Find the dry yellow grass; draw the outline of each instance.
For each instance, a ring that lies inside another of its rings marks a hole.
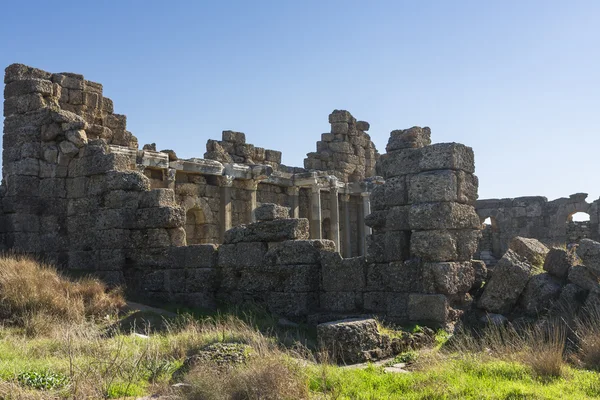
[[[0,258],[0,318],[24,327],[33,332],[41,332],[55,319],[71,322],[77,322],[82,321],[89,317],[95,318],[113,314],[126,304],[120,290],[110,290],[99,280],[87,278],[75,281],[63,277],[55,268],[38,262],[25,256],[15,255],[6,255]]]

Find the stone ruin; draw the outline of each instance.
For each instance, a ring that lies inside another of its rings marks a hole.
[[[52,262],[72,276],[95,275],[111,284],[125,286],[129,293],[160,302],[172,302],[213,309],[221,302],[237,304],[253,301],[265,305],[270,312],[292,320],[313,323],[374,314],[393,322],[448,326],[473,306],[473,296],[488,277],[484,262],[472,260],[478,246],[483,257],[482,219],[493,214],[499,227],[508,209],[476,201],[478,181],[474,174],[473,149],[457,143],[431,144],[429,127],[392,131],[384,154],[380,157],[368,134],[369,124],[340,109],[330,115],[331,132],[323,134],[316,153],[308,153],[303,168],[283,166],[280,152],[250,145],[243,133],[224,130],[221,141],[209,140],[204,158],[179,159],[173,150],[156,151],[156,145],[138,146],[137,138],[126,129],[126,116],[114,113],[113,101],[104,96],[102,86],[71,73],[54,74],[15,63],[6,69],[4,94],[3,179],[0,189],[0,236],[2,249],[33,254]],[[515,210],[519,226],[537,227],[537,222],[525,222]],[[503,241],[515,232],[512,224],[504,232]],[[545,213],[534,217],[547,222]],[[597,230],[597,213],[591,227]]]

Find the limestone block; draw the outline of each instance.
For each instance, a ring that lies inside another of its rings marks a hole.
[[[5,71],[4,83],[8,84],[12,82],[18,80],[37,79],[41,79],[48,80],[52,78],[52,74],[42,70],[34,68],[21,64],[14,63],[8,66]]]
[[[351,144],[347,142],[335,141],[329,143],[329,147],[332,152],[342,153],[353,154],[354,150]]]
[[[59,124],[55,123],[50,124],[42,126],[41,131],[41,139],[44,141],[53,141],[58,135],[62,133],[62,130]]]
[[[9,214],[5,215],[5,232],[39,232],[40,228],[40,217],[36,215],[30,214],[18,213],[20,214]]]
[[[139,208],[164,207],[171,207],[176,205],[174,192],[170,189],[159,188],[153,190],[141,193],[139,199]]]
[[[388,308],[388,298],[391,294],[389,292],[377,291],[371,292],[363,292],[363,304],[364,310],[368,312],[379,313],[386,313]]]
[[[222,134],[222,140],[225,141],[238,144],[245,144],[246,142],[246,138],[244,133],[240,132],[231,131],[227,130],[229,131],[223,131]]]
[[[318,292],[320,287],[321,275],[320,266],[317,264],[312,264],[308,265],[289,265],[272,267],[275,271],[280,281],[276,290],[280,290],[291,293],[312,292]]]
[[[140,285],[142,290],[149,292],[160,291],[166,291],[169,289],[164,285],[169,281],[165,278],[168,271],[162,270],[158,270],[145,274],[142,279]]]
[[[443,326],[448,321],[448,304],[447,299],[444,295],[438,294],[418,294],[414,293],[409,295],[408,302],[408,314],[410,321],[423,323],[428,325],[439,326]]]
[[[396,207],[392,207],[387,214],[385,226],[387,230],[409,231],[413,227],[409,224],[410,216],[412,211],[410,206],[398,206]]]
[[[131,238],[132,246],[136,248],[156,248],[167,247],[171,245],[168,229],[159,228],[153,229],[131,230]],[[106,210],[112,212],[104,214],[109,217],[118,218],[121,210]],[[101,230],[101,227],[97,228]]]
[[[58,156],[59,152],[58,147],[54,146],[49,146],[44,149],[43,156],[43,158],[46,162],[54,164],[58,162]]]
[[[386,180],[394,177],[417,173],[421,172],[420,161],[422,157],[422,153],[421,149],[416,149],[408,148],[410,149],[405,149],[386,154],[381,157],[377,165],[379,175],[383,175]]]
[[[518,256],[514,251],[508,250],[494,268],[494,272],[490,280],[486,285],[477,306],[489,312],[502,314],[509,313],[515,305],[518,299],[525,287],[532,273],[532,269],[531,265]]]
[[[6,175],[35,176],[36,178],[39,174],[39,160],[35,158],[24,158],[17,161],[15,161],[9,164],[5,164],[4,169]]]
[[[423,264],[423,281],[427,292],[432,293],[439,293],[447,295],[451,295],[468,292],[471,288],[475,280],[475,272],[470,262],[427,262]]]
[[[329,116],[329,123],[334,124],[332,123],[344,122],[348,123],[355,122],[355,120],[353,116],[348,111],[344,110],[334,110]]]
[[[332,142],[334,139],[334,134],[330,133],[323,133],[321,136],[321,140],[324,142]]]
[[[479,182],[478,177],[472,174],[462,171],[456,171],[456,175],[458,179],[458,197],[457,201],[465,204],[474,205],[477,200],[478,196],[478,188]]]
[[[273,203],[263,203],[255,209],[254,213],[256,220],[261,221],[271,221],[277,219],[284,219],[289,217],[290,213],[290,209]]]
[[[135,216],[134,227],[137,229],[154,228],[172,228],[185,226],[185,210],[180,207],[155,207],[153,208],[146,208],[137,210]]]
[[[551,248],[547,254],[543,266],[544,270],[556,277],[560,279],[566,279],[570,268],[577,263],[576,257],[573,253],[561,248]]]
[[[318,307],[318,294],[313,292],[305,293],[295,293],[273,292],[268,294],[266,301],[269,312],[274,314],[292,319],[297,319],[301,317],[305,317],[310,313],[315,311]]]
[[[184,287],[184,291],[187,293],[204,293],[217,291],[218,283],[217,268],[193,268],[186,271],[186,279]]]
[[[126,229],[108,229],[106,230],[97,231],[93,238],[94,247],[98,249],[110,249],[127,248],[131,247],[130,236],[130,231]]]
[[[259,242],[243,242],[245,243],[229,244],[220,245],[218,252],[218,263],[219,267],[229,267],[233,268],[252,267],[258,268],[265,265],[265,257],[269,246],[265,243]]]
[[[37,79],[33,78],[31,79],[17,80],[7,84],[4,89],[4,98],[7,99],[10,97],[24,95],[32,93],[38,93],[42,95],[48,96],[52,95],[53,91],[52,81],[44,79]]]
[[[360,292],[364,290],[365,286],[365,273],[367,266],[365,261],[362,257],[343,259],[336,253],[330,253],[325,256],[321,264],[322,272],[322,290],[326,292]]]
[[[382,340],[378,330],[377,322],[373,319],[360,319],[349,319],[324,323],[317,325],[317,340],[320,347],[328,352],[331,359],[338,363],[345,364],[352,364],[371,360],[371,352],[381,351]]]
[[[377,264],[370,264],[367,266],[366,283],[366,291],[414,292],[421,292],[423,287],[422,276],[422,269],[419,261],[409,260],[410,261],[385,263]]]
[[[536,239],[517,236],[510,241],[509,248],[521,257],[527,260],[531,264],[540,268],[544,263],[544,261],[549,250],[546,246]]]
[[[422,128],[417,126],[404,130],[395,130],[391,132],[386,149],[387,153],[394,151],[409,148],[420,148],[431,144],[431,130],[427,127]]]
[[[473,174],[474,170],[474,154],[472,148],[458,143],[440,143],[424,147],[419,150],[422,155],[419,161],[419,167],[422,171],[447,169],[460,170]]]
[[[40,179],[34,176],[24,176],[10,175],[5,177],[6,187],[6,196],[23,197],[35,197],[39,196],[39,185]]]
[[[67,198],[66,184],[65,179],[57,178],[48,178],[46,179],[41,179],[39,187],[39,193],[42,198],[48,198],[46,199],[55,198]]]
[[[409,203],[437,202],[452,201],[454,202],[458,200],[458,179],[456,173],[451,170],[438,170],[425,172],[410,176],[408,180],[408,199]]]
[[[429,231],[414,231],[410,240],[410,252],[413,257],[418,257],[425,261],[449,261],[457,259],[457,243],[454,237],[449,231],[441,230],[433,230]]]
[[[235,227],[225,233],[225,238],[224,243],[255,242],[279,242],[288,240],[309,239],[309,223],[307,219],[301,219],[282,219],[270,221],[263,221],[250,224],[246,226]]]
[[[528,282],[520,298],[520,305],[525,313],[531,316],[536,316],[550,309],[555,301],[559,298],[562,288],[560,281],[556,278],[546,273],[542,273],[531,277]]]
[[[568,281],[586,290],[591,290],[599,285],[599,276],[590,269],[583,265],[574,265],[569,269],[568,274]]]
[[[76,178],[69,178],[65,179],[66,189],[67,198],[79,198],[87,196],[87,191],[89,183],[89,177],[78,177]]]
[[[356,128],[359,130],[363,131],[367,131],[370,129],[370,125],[368,122],[364,121],[357,121],[356,124]]]
[[[410,208],[408,221],[409,220],[410,229],[415,230],[461,229],[476,229],[480,228],[480,221],[474,207],[454,202],[445,202],[441,203],[431,203],[413,204]]]
[[[321,309],[336,313],[343,312],[350,312],[363,309],[362,293],[358,292],[321,292],[319,297]]]
[[[280,151],[272,150],[266,150],[265,153],[266,161],[274,162],[275,163],[280,164],[282,159],[282,154]]]
[[[40,93],[32,93],[34,94],[29,94],[11,97],[4,101],[4,116],[6,117],[10,116],[14,114],[22,114],[26,113],[42,108],[46,106],[46,102]]]
[[[349,128],[349,126],[347,122],[336,122],[331,124],[331,133],[336,134],[348,134]]]
[[[405,320],[409,320],[408,305],[410,295],[407,293],[393,293],[391,292],[387,294],[387,303],[385,311],[386,316],[396,319]]]
[[[577,250],[577,254],[582,260],[584,265],[597,274],[600,274],[600,243],[589,239],[582,239],[579,243]]]
[[[265,256],[265,262],[274,265],[312,264],[317,264],[320,262],[321,252],[335,252],[335,245],[333,241],[329,240],[292,240],[269,244],[268,251]]]
[[[451,231],[452,234],[456,243],[457,254],[456,261],[467,261],[471,260],[477,249],[478,244],[482,234],[480,229],[465,229],[463,230],[457,230]]]
[[[380,210],[378,211],[373,211],[365,217],[365,224],[368,226],[377,230],[385,230],[386,226],[387,219],[389,212],[388,210]]]
[[[67,157],[72,157],[78,154],[79,152],[79,148],[73,143],[69,141],[61,141],[59,145],[60,152]]]
[[[69,104],[74,105],[80,105],[84,104],[84,97],[83,92],[82,90],[78,90],[72,89],[74,90],[69,90]]]
[[[148,178],[142,174],[136,171],[110,171],[103,175],[97,175],[90,177],[88,189],[88,195],[100,195],[114,190],[137,191],[150,191],[150,183]]]
[[[114,111],[114,107],[113,102],[110,98],[104,97],[102,99],[102,110],[107,113],[112,114]]]
[[[77,74],[65,73],[59,74],[52,74],[52,81],[56,83],[65,88],[83,90],[85,87],[85,83],[82,75]]]

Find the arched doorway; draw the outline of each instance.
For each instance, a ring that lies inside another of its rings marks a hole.
[[[590,216],[588,213],[582,212],[574,212],[568,216],[566,223],[566,245],[578,243],[582,239],[589,238],[591,233]]]
[[[204,212],[198,208],[192,208],[187,211],[186,216],[186,222],[185,226],[187,245],[195,244],[201,244],[206,243],[206,237],[205,233],[206,221]]]

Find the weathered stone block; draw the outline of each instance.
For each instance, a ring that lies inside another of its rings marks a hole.
[[[282,155],[283,154],[279,151],[273,150],[266,150],[265,153],[265,157],[266,161],[267,161],[279,164],[281,163]]]
[[[48,178],[40,180],[39,193],[41,197],[49,199],[52,198],[67,198],[67,192],[65,183],[65,179],[55,178]]]
[[[467,173],[463,171],[456,171],[456,175],[458,179],[458,197],[457,201],[461,203],[467,204],[474,205],[478,197],[478,188],[479,182],[478,177],[470,173]]]
[[[407,176],[399,176],[387,179],[384,185],[384,196],[383,203],[388,207],[400,206],[407,205],[409,201],[409,188],[407,184]]]
[[[348,134],[349,126],[347,122],[336,122],[331,124],[331,133],[336,134]]]
[[[6,85],[4,91],[4,98],[7,99],[10,97],[23,95],[33,93],[38,93],[47,96],[52,95],[53,91],[52,82],[48,80],[42,79],[27,79],[14,81]]]
[[[350,312],[363,309],[362,292],[322,292],[320,295],[320,305],[321,309],[332,312]]]
[[[46,106],[46,103],[42,95],[38,93],[29,94],[11,97],[4,101],[4,116],[8,117],[14,114],[22,114],[37,110],[42,108]]]
[[[392,207],[387,213],[385,226],[387,230],[394,231],[411,231],[410,218],[411,210],[411,206],[398,206],[396,207]]]
[[[294,293],[272,292],[267,297],[267,304],[268,310],[274,314],[294,319],[304,317],[314,311],[318,308],[318,293]]]
[[[42,70],[24,65],[15,63],[8,66],[5,70],[4,83],[8,84],[12,82],[17,80],[36,79],[41,79],[48,80],[52,78],[52,74]]]
[[[317,338],[319,346],[327,351],[332,360],[344,364],[352,364],[366,361],[371,359],[370,353],[381,349],[381,338],[378,329],[377,322],[373,319],[348,319],[346,320],[336,321],[324,323],[317,326]]]
[[[460,170],[470,173],[474,173],[474,154],[472,148],[458,143],[440,143],[424,147],[419,150],[422,155],[419,161],[419,169],[423,171],[434,170],[441,170],[445,169]]]
[[[350,112],[349,112],[345,110],[334,110],[329,116],[329,123],[331,124],[341,122],[345,122],[347,123],[354,122],[354,119]]]
[[[597,274],[600,274],[600,243],[589,239],[582,239],[579,243],[577,250],[577,254],[583,262],[583,264]]]
[[[29,197],[39,197],[39,178],[32,176],[22,176],[10,175],[5,178],[6,186],[6,196],[13,196],[18,198]]]
[[[428,325],[439,326],[446,324],[448,317],[448,304],[447,299],[444,295],[438,294],[413,294],[415,293],[409,295],[408,302],[408,314],[410,321],[423,323]]]
[[[485,287],[482,295],[478,303],[479,307],[493,313],[505,314],[511,311],[525,287],[532,273],[532,268],[530,264],[524,261],[515,253],[511,250],[508,250],[495,267],[494,272],[490,280]]]
[[[430,231],[414,231],[410,240],[410,252],[413,257],[418,257],[425,261],[447,261],[456,260],[457,256],[457,244],[453,236],[449,231],[439,230],[434,230]]]
[[[544,270],[556,277],[560,279],[566,279],[568,274],[571,267],[576,264],[576,258],[573,253],[561,248],[551,248],[547,254],[543,266]]]
[[[180,207],[155,207],[136,210],[134,228],[138,229],[153,228],[169,228],[182,227],[185,223],[185,210]]]
[[[224,243],[255,242],[279,242],[288,240],[309,239],[309,224],[307,219],[280,219],[278,220],[257,222],[244,226],[235,227],[225,233],[225,238]]]
[[[420,148],[431,144],[431,130],[427,127],[422,128],[417,126],[404,130],[396,130],[392,131],[385,150],[389,153],[393,151],[409,148]]]
[[[360,257],[355,258],[343,259],[336,253],[331,253],[324,257],[321,264],[323,280],[322,281],[322,290],[326,292],[345,292],[360,291],[364,290],[365,284],[365,276],[366,264],[364,258]]]
[[[408,198],[409,203],[442,202],[447,201],[458,202],[458,179],[456,173],[451,170],[438,170],[425,172],[410,176],[408,180],[409,183]]]
[[[544,263],[545,258],[549,251],[549,249],[539,241],[536,239],[516,236],[510,241],[509,248],[518,255],[526,260],[531,264],[537,267],[541,267]]]
[[[140,196],[139,205],[140,208],[165,207],[171,207],[176,205],[174,193],[172,189],[166,189],[160,188],[159,189],[155,189],[146,192],[142,192]]]
[[[229,131],[223,131],[222,134],[222,140],[225,141],[234,143],[239,144],[245,144],[246,142],[245,134],[241,132]]]
[[[241,243],[220,245],[218,252],[218,266],[223,267],[239,268],[248,267],[253,267],[257,268],[266,265],[265,258],[268,248],[267,243],[259,242],[243,242]]]
[[[456,261],[467,261],[471,260],[473,256],[477,249],[478,244],[482,234],[480,229],[467,229],[461,230],[450,231],[452,234],[457,245],[457,254]]]
[[[477,290],[481,288],[484,283],[487,279],[488,271],[486,264],[480,260],[471,260],[471,264],[473,268],[474,272],[474,280],[472,285],[471,290]]]
[[[569,269],[568,276],[568,281],[586,290],[591,290],[599,285],[599,276],[587,267],[583,265],[574,265]]]
[[[149,192],[139,192],[119,190],[115,190],[109,192],[104,195],[104,206],[107,208],[116,208],[133,209],[137,209],[140,202],[140,197]]]
[[[371,264],[367,266],[366,283],[366,291],[414,292],[420,292],[423,290],[422,271],[420,262],[413,260],[402,262],[396,262],[377,264]]]
[[[429,262],[423,264],[423,281],[426,291],[430,293],[439,293],[449,295],[469,292],[475,280],[475,272],[470,262],[441,262],[433,263]]]
[[[474,207],[454,202],[444,202],[442,203],[430,203],[414,204],[410,207],[409,216],[409,221],[410,229],[415,230],[432,230],[455,229],[480,229],[480,221]]]
[[[254,210],[256,220],[261,221],[271,221],[277,219],[284,219],[289,217],[290,209],[273,203],[263,203]]]
[[[322,251],[331,252],[335,252],[335,245],[333,241],[327,240],[293,240],[269,244],[269,249],[265,257],[265,262],[274,265],[312,264],[319,264]]]
[[[546,273],[531,276],[520,298],[520,304],[526,314],[533,316],[536,316],[550,309],[555,301],[559,298],[562,288],[559,280]]]

